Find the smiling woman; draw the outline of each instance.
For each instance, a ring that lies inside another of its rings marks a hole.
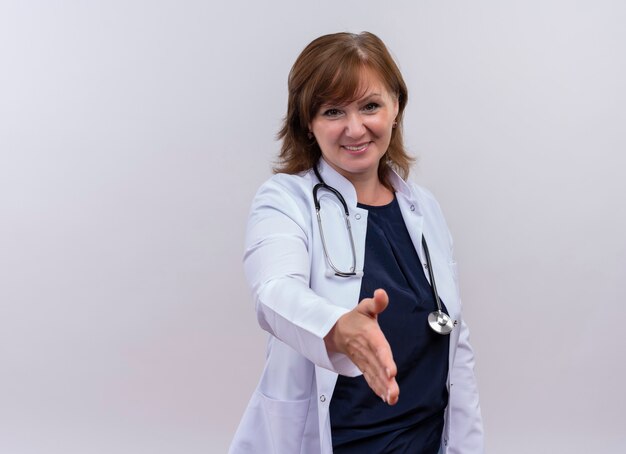
[[[380,159],[387,153],[398,111],[397,95],[388,91],[384,84],[372,70],[362,69],[360,77],[359,93],[363,93],[359,99],[344,105],[325,104],[320,107],[310,124],[310,130],[320,149],[323,157],[332,168],[355,184],[357,191],[362,195],[359,199],[362,203],[377,205],[389,203],[393,198],[392,188],[386,186],[377,178]],[[362,186],[362,182],[372,181],[380,183],[369,190],[367,186]]]
[[[249,217],[244,264],[255,302],[259,325],[270,333],[265,369],[231,445],[230,453],[448,453],[479,454],[483,452],[482,425],[467,326],[463,322],[450,234],[436,201],[428,191],[406,181],[412,159],[405,151],[402,138],[402,117],[408,94],[403,78],[382,41],[371,33],[323,35],[307,46],[295,62],[289,77],[288,112],[280,135],[282,147],[276,174],[257,191]]]
[[[365,32],[358,35],[343,33],[322,36],[310,43],[303,51],[294,64],[289,75],[289,98],[285,122],[278,136],[283,141],[276,171],[291,174],[311,169],[321,156],[320,146],[311,134],[312,123],[325,105],[327,110],[335,109],[341,111],[341,107],[364,98],[371,82],[377,84],[381,89],[376,91],[381,95],[386,93],[397,102],[397,111],[394,117],[395,125],[386,152],[386,159],[380,162],[379,175],[382,181],[387,180],[387,171],[391,166],[403,179],[407,177],[413,160],[406,152],[403,144],[402,125],[403,114],[408,98],[408,91],[400,71],[381,40],[373,34]]]

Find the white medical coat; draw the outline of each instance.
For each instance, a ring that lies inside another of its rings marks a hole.
[[[346,355],[326,352],[324,338],[339,318],[359,303],[361,277],[342,278],[329,271],[323,251],[311,189],[319,182],[312,170],[298,175],[277,174],[261,186],[254,199],[249,218],[244,259],[246,276],[251,288],[260,326],[270,333],[265,367],[258,385],[243,416],[230,448],[230,453],[325,454],[332,453],[329,406],[338,374],[356,376],[362,374]],[[407,183],[394,173],[391,179],[406,226],[422,263],[426,263],[421,243],[422,233],[427,240],[438,291],[456,325],[450,336],[448,387],[449,397],[442,440],[443,454],[480,454],[484,453],[482,422],[474,373],[474,356],[468,341],[468,330],[462,318],[457,275],[450,234],[438,204],[431,194],[419,186]],[[322,209],[323,231],[331,258],[342,271],[351,267],[352,257],[342,206],[328,191],[320,190],[318,194]],[[357,270],[363,270],[368,211],[357,207],[357,196],[352,184],[321,159],[318,167],[324,181],[342,194],[348,206],[356,254]]]

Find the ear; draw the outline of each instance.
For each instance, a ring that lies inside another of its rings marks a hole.
[[[394,104],[393,108],[394,112],[394,121],[397,116],[399,112],[399,99],[397,95],[394,98]]]

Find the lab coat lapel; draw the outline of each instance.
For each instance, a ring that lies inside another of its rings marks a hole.
[[[396,196],[408,231],[415,249],[422,264],[426,263],[423,249],[421,239],[424,232],[424,215],[422,211],[421,205],[407,183],[394,172],[390,174],[391,182],[396,192]]]

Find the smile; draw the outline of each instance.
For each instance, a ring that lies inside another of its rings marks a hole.
[[[355,152],[361,152],[365,150],[369,146],[370,142],[365,143],[353,145],[342,145],[342,147],[348,151]]]

